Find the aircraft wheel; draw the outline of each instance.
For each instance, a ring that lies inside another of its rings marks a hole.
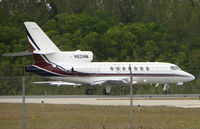
[[[164,91],[165,96],[166,95],[169,94],[169,91]]]
[[[106,95],[110,95],[110,92],[106,92],[106,89],[103,89],[103,94]]]
[[[85,93],[87,94],[85,95],[92,95],[94,91],[91,89],[86,89]]]

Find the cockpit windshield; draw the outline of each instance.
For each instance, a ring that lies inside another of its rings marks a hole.
[[[171,70],[182,70],[177,66],[170,66]]]
[[[177,70],[182,70],[177,66],[175,66]]]

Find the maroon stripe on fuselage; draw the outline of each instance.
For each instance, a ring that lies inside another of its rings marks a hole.
[[[35,63],[35,65],[36,65],[43,68],[44,67],[50,65],[50,64],[45,61],[41,56],[42,55],[34,54],[33,55]]]
[[[34,65],[44,68],[43,67],[50,65],[50,64],[45,61],[41,56],[42,55],[34,54],[33,53],[34,61]],[[35,49],[30,43],[31,52],[32,50],[32,53]]]
[[[62,77],[62,75],[65,76],[67,75],[67,76],[72,74],[69,73],[64,71],[59,68],[57,67],[59,66],[54,65],[56,67],[53,67],[53,65],[48,63],[44,62],[40,62],[40,63],[34,65],[40,68],[43,68],[40,70],[45,69],[47,71],[51,72],[49,73],[61,74]]]

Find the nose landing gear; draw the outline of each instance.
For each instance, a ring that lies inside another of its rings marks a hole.
[[[111,86],[106,86],[105,90],[104,88],[103,90],[103,94],[106,95],[110,95],[111,91]],[[85,91],[85,94],[88,95],[93,95],[94,91],[93,89],[88,87]]]
[[[169,93],[169,86],[170,88],[169,84],[165,84],[163,88],[164,93],[167,94]]]
[[[111,87],[112,86],[106,86],[106,89],[103,89],[103,94],[106,95],[110,95]]]
[[[110,95],[110,92],[106,92],[106,89],[103,89],[103,94],[106,95]]]

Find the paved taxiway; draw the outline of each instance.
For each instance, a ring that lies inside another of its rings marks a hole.
[[[63,96],[26,96],[26,103],[43,103],[41,102],[48,104],[74,104],[93,105],[104,105],[123,106],[128,106],[130,105],[130,101],[129,96],[113,96],[89,95],[67,95]],[[200,99],[200,94],[184,94],[186,95],[180,94],[177,94],[173,95],[136,95],[134,96],[133,105],[136,106],[138,105],[143,106],[166,106],[173,107],[192,108],[200,108],[200,102],[199,97]],[[22,96],[0,96],[0,103],[22,103]]]

